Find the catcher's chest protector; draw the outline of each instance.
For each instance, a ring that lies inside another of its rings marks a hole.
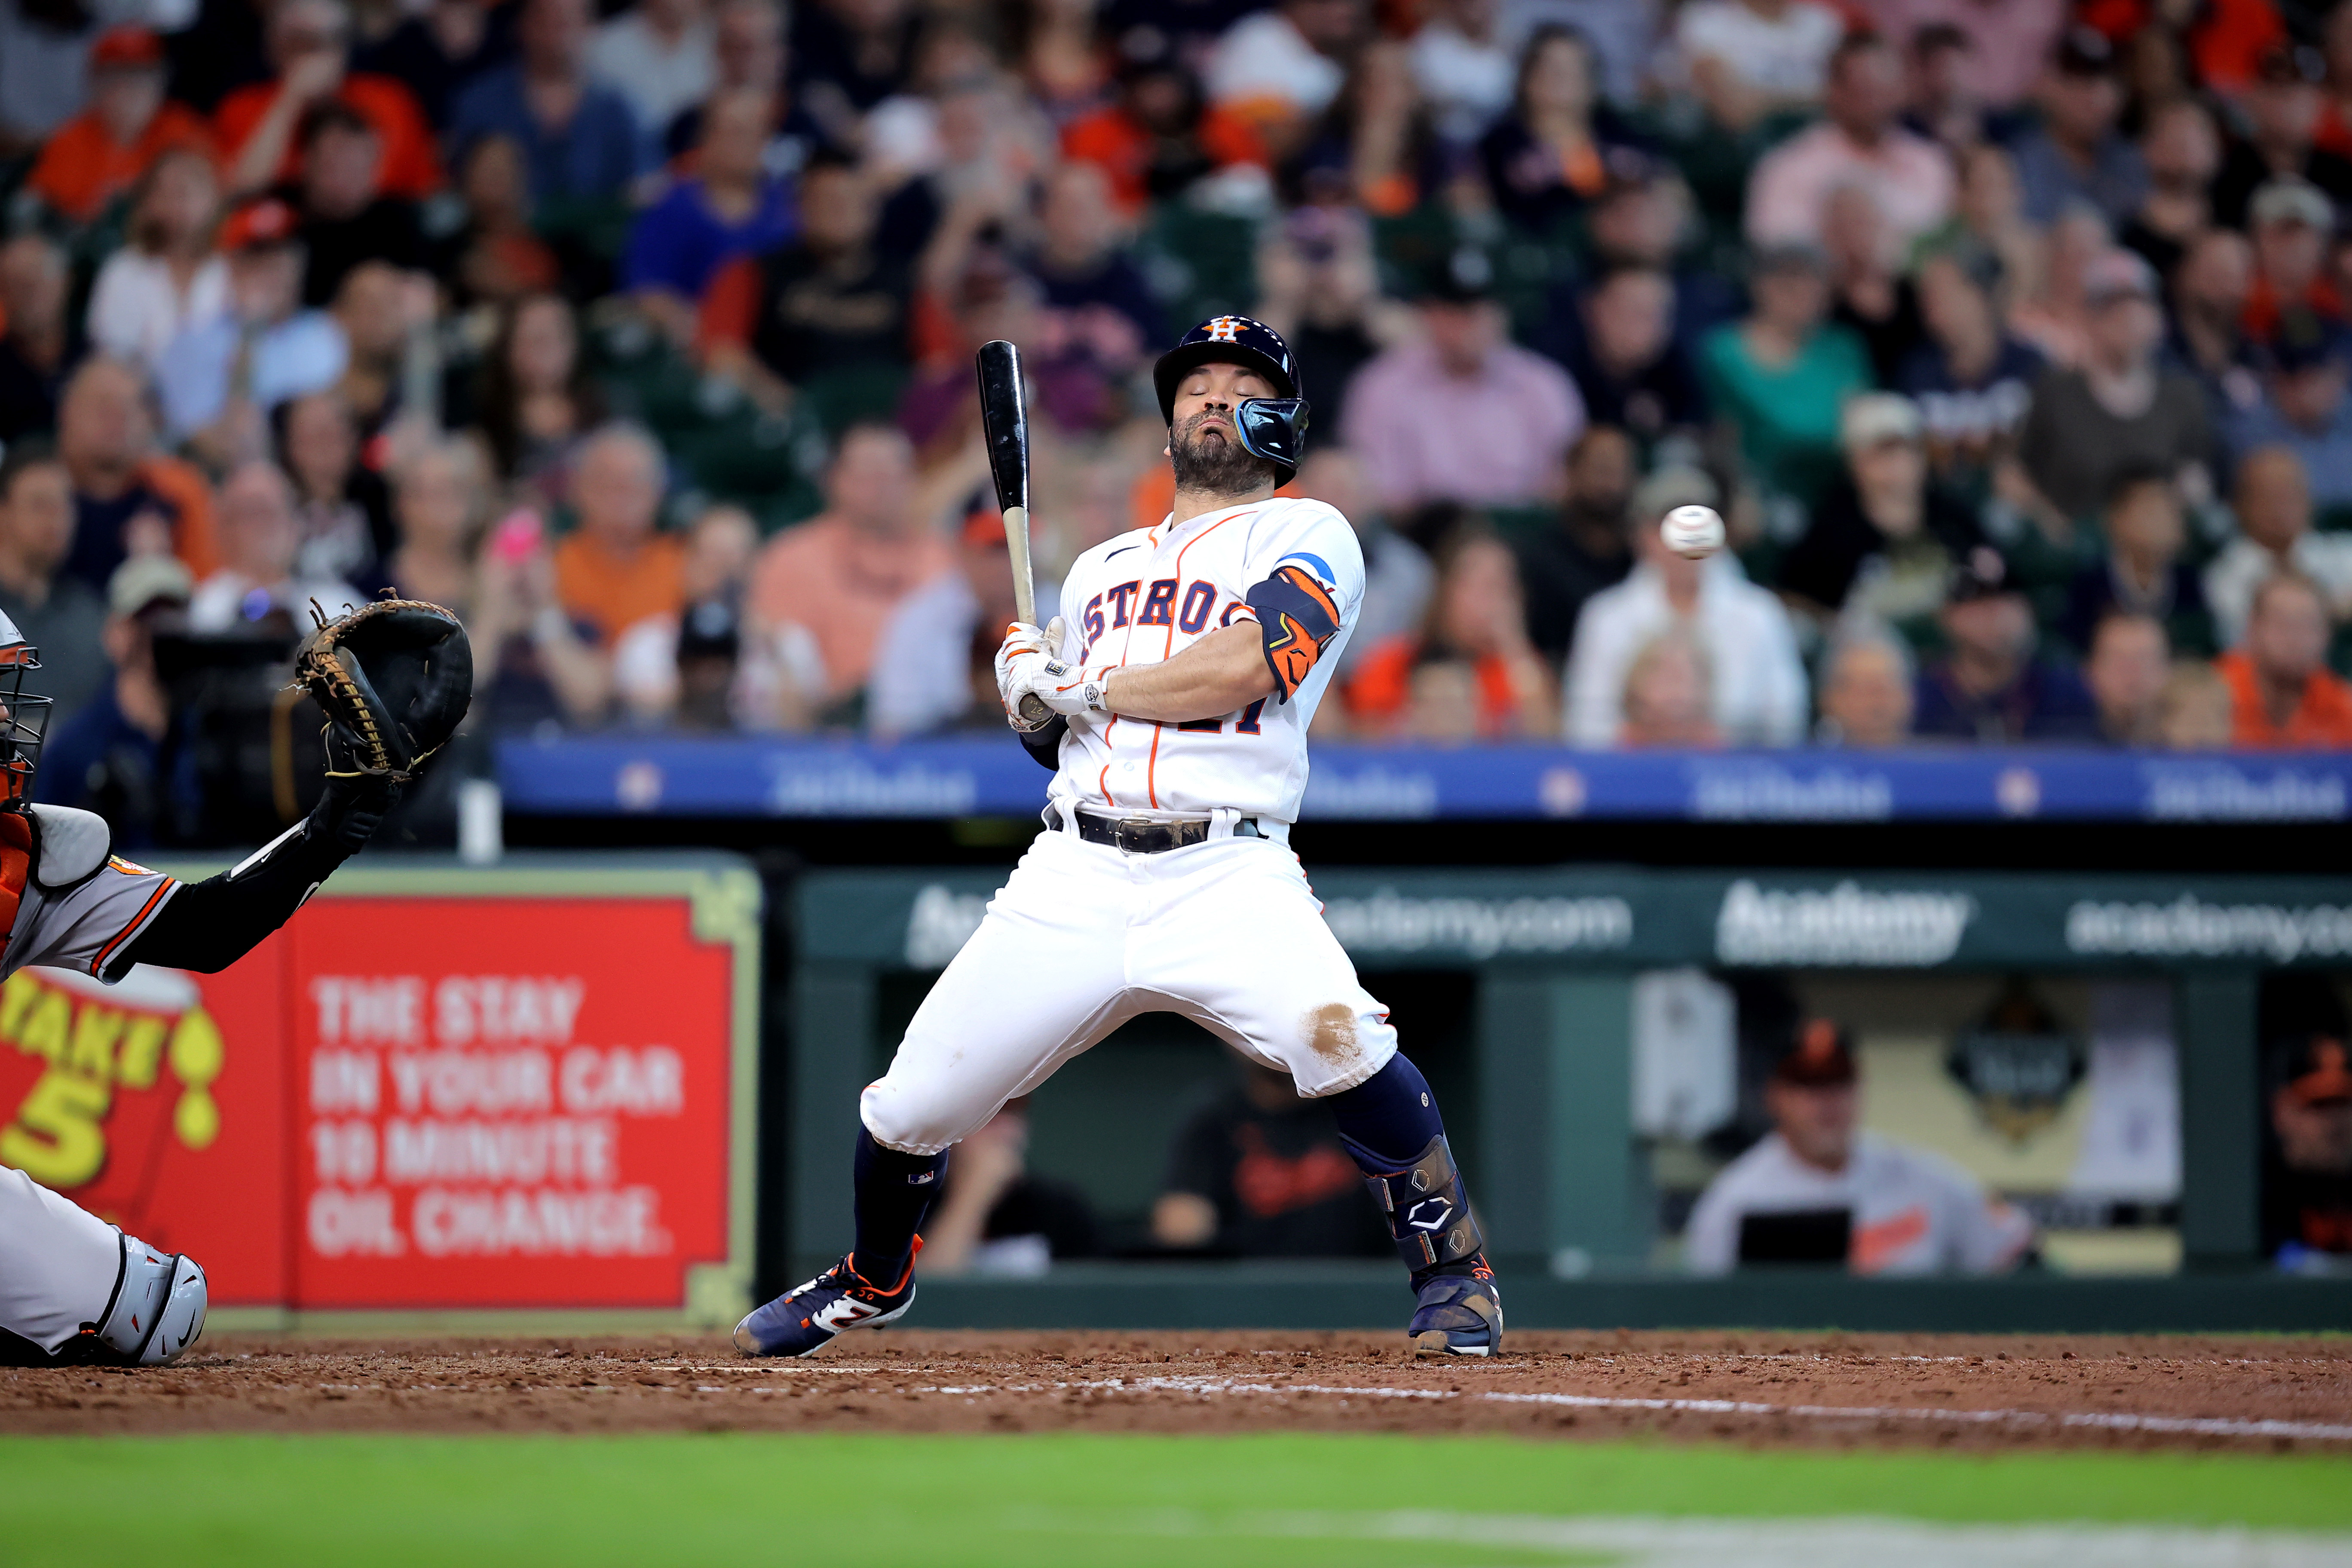
[[[0,812],[0,942],[12,930],[30,869],[32,837],[30,823],[19,811]]]

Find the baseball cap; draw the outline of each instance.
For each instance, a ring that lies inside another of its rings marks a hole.
[[[228,253],[290,244],[296,238],[297,218],[289,205],[277,198],[266,196],[248,201],[235,208],[222,226],[218,247]]]
[[[1635,489],[1630,501],[1630,516],[1645,520],[1662,518],[1667,511],[1683,505],[1719,506],[1721,491],[1714,479],[1704,470],[1689,467],[1669,467],[1661,468],[1643,479]]]
[[[2109,75],[2116,68],[2116,53],[2113,43],[2103,33],[2086,25],[2067,27],[2060,37],[2055,53],[2055,66],[2061,74],[2081,77]]]
[[[1814,245],[1801,241],[1782,241],[1759,247],[1755,253],[1751,266],[1752,275],[1759,278],[1791,271],[1826,272],[1828,263],[1824,252]]]
[[[1416,298],[1451,303],[1472,303],[1491,298],[1494,290],[1494,265],[1484,250],[1474,246],[1457,247],[1425,270]]]
[[[681,618],[676,658],[681,662],[697,658],[735,658],[740,652],[740,623],[734,606],[725,599],[705,599],[688,607]]]
[[[1923,434],[1923,420],[1917,405],[1908,397],[1890,393],[1870,393],[1849,398],[1841,414],[1841,441],[1847,452],[1862,452],[1887,441],[1917,441]]]
[[[2352,336],[2343,326],[2305,307],[2284,312],[2273,337],[2260,348],[2260,357],[2266,367],[2277,373],[2292,374],[2352,358]]]
[[[967,548],[980,549],[1004,546],[1007,542],[1007,532],[1003,516],[992,506],[977,500],[965,516],[961,530],[961,541]]]
[[[148,27],[127,24],[107,28],[93,41],[89,60],[89,70],[143,68],[161,67],[164,58],[160,37]]]
[[[2095,308],[2128,297],[2154,300],[2158,295],[2158,282],[2153,270],[2138,253],[2117,247],[2093,258],[2084,268],[2083,289],[2087,302]]]
[[[1979,545],[1969,550],[1953,567],[1947,592],[1947,602],[1955,605],[2011,595],[2021,591],[2009,581],[2006,563],[1999,552],[1989,545]]]
[[[2254,68],[2255,79],[2264,83],[2277,85],[2315,85],[2324,80],[2326,73],[2325,62],[2318,50],[2281,38],[2265,46],[2257,54]]]
[[[110,575],[107,586],[108,609],[114,616],[131,617],[159,605],[184,605],[193,595],[194,576],[188,566],[173,555],[142,554],[130,557]]]
[[[1851,1034],[1830,1019],[1817,1017],[1801,1022],[1792,1033],[1771,1074],[1780,1082],[1815,1087],[1827,1087],[1854,1083],[1858,1076]]]
[[[2287,175],[2271,179],[2256,189],[2248,205],[2249,223],[2258,226],[2279,223],[2297,222],[2322,231],[2332,229],[2336,216],[2332,202],[2316,185],[2300,176]]]
[[[2305,1105],[2352,1101],[2352,1060],[2342,1039],[2316,1034],[2293,1046],[2287,1054],[2284,1084],[2288,1093]]]

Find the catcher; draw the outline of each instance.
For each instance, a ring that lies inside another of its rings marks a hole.
[[[363,846],[425,762],[448,739],[467,709],[473,679],[466,631],[446,609],[417,601],[383,600],[320,626],[298,653],[297,678],[327,716],[325,793],[311,815],[227,872],[188,885],[111,855],[108,824],[90,812],[28,801],[51,699],[25,690],[26,676],[41,668],[37,651],[3,615],[0,618],[0,977],[29,964],[78,968],[110,984],[141,963],[214,973],[237,960],[282,925],[339,865]],[[24,1364],[169,1363],[201,1334],[208,1297],[204,1271],[192,1258],[150,1247],[12,1169],[0,1167],[0,1361]]]

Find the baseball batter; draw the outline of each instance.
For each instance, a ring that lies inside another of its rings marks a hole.
[[[1297,464],[1308,412],[1287,345],[1260,322],[1228,315],[1199,325],[1154,367],[1177,492],[1168,519],[1087,550],[1072,566],[1059,601],[1072,619],[1011,626],[996,662],[1008,716],[1033,692],[1051,711],[1034,729],[1011,719],[1025,747],[1054,773],[1041,833],[913,1019],[886,1076],[864,1090],[856,1153],[856,1246],[833,1268],[745,1317],[734,1339],[749,1354],[809,1355],[845,1329],[895,1321],[911,1306],[920,1225],[953,1145],[1133,1016],[1171,1010],[1330,1103],[1342,1138],[1387,1215],[1417,1298],[1408,1333],[1420,1353],[1490,1355],[1502,1339],[1500,1299],[1433,1095],[1327,925],[1288,842],[1307,777],[1307,734],[1362,603],[1364,563],[1348,520],[1320,501],[1276,498]]]
[[[330,702],[327,789],[309,817],[227,872],[188,885],[111,854],[109,825],[92,812],[28,802],[51,699],[25,691],[25,675],[40,668],[37,649],[0,614],[0,978],[32,963],[74,969],[112,984],[142,962],[210,973],[226,967],[282,925],[341,862],[366,843],[398,795],[399,782],[369,765],[382,747],[364,742]],[[178,1357],[202,1332],[208,1299],[205,1272],[193,1258],[151,1247],[13,1169],[0,1166],[0,1363],[158,1364]],[[470,655],[453,617],[436,636],[456,638],[441,680],[424,692],[389,706],[418,737],[416,762],[437,746],[463,714],[471,690]],[[391,620],[383,604],[337,623]],[[9,494],[10,466],[0,463],[0,495]]]

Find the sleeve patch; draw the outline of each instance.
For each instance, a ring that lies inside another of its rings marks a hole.
[[[1312,671],[1325,649],[1339,631],[1340,610],[1333,593],[1308,567],[1287,563],[1313,557],[1292,556],[1277,566],[1270,576],[1252,589],[1246,602],[1260,622],[1264,654],[1282,700],[1288,701]]]

